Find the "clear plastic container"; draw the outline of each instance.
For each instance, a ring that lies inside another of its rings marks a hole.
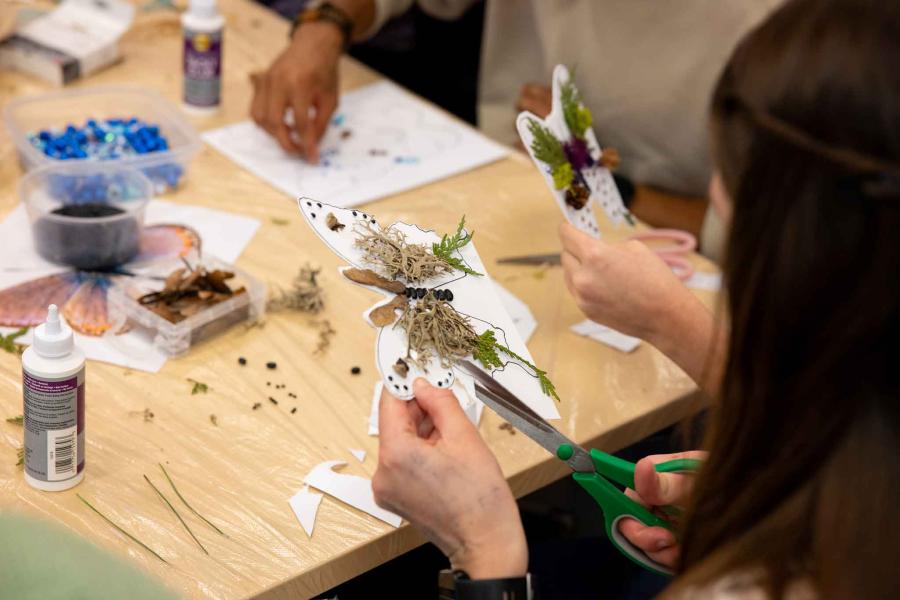
[[[153,184],[140,171],[113,163],[93,161],[89,163],[55,161],[56,164],[40,167],[25,175],[19,183],[19,195],[26,208],[31,224],[33,241],[37,252],[47,260],[85,270],[105,270],[121,265],[138,255],[146,205],[153,194]]]
[[[137,118],[160,127],[160,134],[168,140],[169,150],[113,159],[108,162],[139,169],[153,181],[156,193],[160,193],[177,186],[189,162],[202,146],[197,132],[174,105],[155,92],[124,86],[100,86],[81,88],[24,97],[8,103],[4,110],[4,123],[17,149],[20,160],[27,171],[42,165],[66,163],[85,164],[96,161],[58,160],[46,155],[29,141],[29,135],[44,129],[64,129],[69,123],[81,128],[88,119]]]
[[[218,269],[234,272],[234,277],[228,280],[228,284],[233,290],[243,286],[246,291],[205,309],[177,323],[172,323],[139,303],[138,299],[145,294],[161,290],[163,285],[161,280],[177,269],[186,265],[181,260],[159,261],[144,269],[136,276],[119,278],[108,294],[108,311],[112,322],[120,326],[129,321],[149,330],[154,337],[153,343],[169,355],[176,356],[187,352],[191,346],[216,335],[238,323],[260,319],[265,313],[267,294],[266,285],[240,269],[213,257],[206,257],[198,261],[190,259],[189,264],[194,268],[201,265],[209,271]]]

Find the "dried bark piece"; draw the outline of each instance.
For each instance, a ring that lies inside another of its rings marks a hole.
[[[326,217],[326,225],[330,230],[335,232],[343,230],[346,226],[338,220],[333,213],[329,212]]]
[[[388,279],[369,269],[364,269],[351,268],[343,271],[344,276],[354,282],[365,285],[369,285],[398,294],[404,294],[406,287],[402,282]]]
[[[392,366],[394,371],[400,376],[405,378],[408,374],[409,370],[409,366],[402,358],[398,358],[394,365]]]
[[[391,302],[373,309],[368,315],[373,324],[378,327],[384,327],[392,324],[396,321],[398,316],[395,310],[400,310],[404,308],[407,302],[406,296],[398,295]]]
[[[168,291],[176,289],[178,285],[181,281],[182,277],[186,270],[185,268],[179,268],[172,272],[166,279],[164,285],[164,290]]]
[[[621,161],[619,153],[615,148],[608,147],[603,150],[599,161],[602,166],[610,170],[616,170]]]

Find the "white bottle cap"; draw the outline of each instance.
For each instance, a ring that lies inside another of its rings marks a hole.
[[[69,326],[60,319],[56,305],[50,304],[46,322],[35,329],[33,337],[33,347],[36,353],[47,358],[58,358],[70,354],[74,348],[73,332]]]
[[[191,16],[202,18],[213,18],[219,15],[218,13],[216,0],[190,0],[189,3],[188,11]]]

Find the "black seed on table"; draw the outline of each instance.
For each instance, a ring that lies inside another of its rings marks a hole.
[[[267,382],[266,384],[267,386],[271,386],[271,382]]]
[[[273,370],[277,368],[277,363],[273,361],[271,361],[266,363],[266,367],[271,370]]]
[[[242,366],[247,364],[247,359],[243,357],[239,357],[238,359],[238,363]]]
[[[361,372],[361,368],[358,366],[353,366],[351,369],[351,374],[355,375],[359,375]]]
[[[278,405],[278,401],[274,398],[273,397],[269,397],[268,399],[272,404],[277,405]]]
[[[258,403],[254,403],[252,407],[253,410],[256,410],[261,407],[261,403],[257,402]]]
[[[293,407],[290,412],[292,413],[290,414],[292,414],[296,413],[297,409],[297,407]]]

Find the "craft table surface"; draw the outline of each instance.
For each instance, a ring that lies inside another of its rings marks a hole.
[[[421,544],[423,540],[408,524],[396,529],[326,496],[309,540],[286,502],[312,467],[324,460],[347,459],[346,472],[372,477],[377,463],[377,438],[367,436],[366,426],[375,372],[373,355],[375,333],[360,316],[377,296],[341,280],[335,270],[341,263],[303,222],[294,201],[205,146],[189,168],[186,184],[166,200],[210,206],[261,219],[262,226],[237,265],[273,285],[287,286],[304,261],[322,266],[327,306],[322,316],[338,331],[325,355],[313,356],[318,332],[307,316],[285,313],[270,315],[261,328],[237,327],[170,362],[156,375],[93,362],[88,365],[85,481],[72,490],[56,494],[38,492],[25,485],[14,451],[22,442],[22,427],[0,421],[0,510],[16,509],[58,522],[145,570],[186,598],[301,598],[322,592]],[[558,251],[557,225],[563,219],[538,172],[523,154],[366,206],[383,224],[398,219],[449,232],[464,213],[489,272],[530,306],[540,325],[529,345],[537,364],[548,371],[561,396],[559,429],[580,443],[614,451],[697,411],[693,383],[672,363],[647,344],[626,355],[570,332],[569,327],[583,318],[566,292],[560,268],[496,266],[498,256]],[[251,96],[250,73],[264,68],[284,47],[289,24],[247,0],[219,0],[225,19],[223,110],[214,119],[193,121],[200,130],[245,119]],[[180,16],[172,11],[138,12],[134,27],[121,39],[123,62],[77,85],[128,83],[155,89],[177,103],[180,92]],[[499,429],[500,418],[486,410],[480,428],[519,497],[564,476],[567,468],[525,437]],[[203,555],[141,477],[146,473],[175,501],[156,465],[164,462],[184,495],[199,512],[221,526],[231,539],[222,538],[182,511],[211,554]],[[0,216],[5,216],[18,202],[16,188],[21,172],[9,134],[0,129]],[[21,373],[18,357],[0,351],[0,417],[21,414]],[[39,81],[5,71],[0,74],[0,103],[51,89]],[[76,491],[171,562],[164,565],[119,534],[77,500]],[[376,80],[377,75],[348,59],[341,64],[341,85],[346,90]],[[282,392],[279,406],[269,403],[267,382],[282,383],[299,397],[295,402]],[[193,395],[187,378],[209,383],[210,393]],[[347,448],[364,448],[369,455],[361,465]],[[146,423],[139,413],[148,407],[156,415]],[[699,269],[714,270],[704,259],[694,258]],[[267,360],[279,363],[276,371],[265,370]],[[349,372],[356,364],[363,370],[357,377]],[[698,294],[711,306],[712,293]],[[248,366],[238,366],[239,356],[247,357]]]

